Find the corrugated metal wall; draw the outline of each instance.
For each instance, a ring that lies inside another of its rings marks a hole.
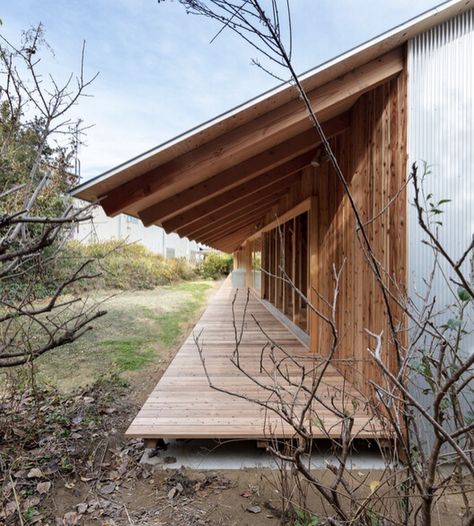
[[[409,41],[408,54],[408,140],[409,166],[415,161],[419,163],[421,171],[423,161],[431,165],[431,175],[427,176],[425,182],[426,193],[432,193],[436,200],[451,199],[451,203],[444,205],[445,213],[440,216],[443,225],[440,229],[440,237],[451,255],[459,256],[469,244],[474,234],[474,11],[472,10]],[[412,294],[425,288],[422,279],[432,264],[432,251],[421,243],[423,236],[417,223],[414,208],[410,205],[409,222],[409,283]],[[446,303],[451,296],[441,281],[437,283],[436,294],[439,303]]]
[[[444,223],[440,230],[440,239],[454,258],[459,257],[470,243],[474,232],[474,11],[471,10],[413,39],[408,46],[408,139],[409,167],[416,161],[422,170],[423,161],[431,165],[431,173],[425,179],[425,194],[432,193],[435,200],[452,199],[451,203],[442,206],[447,211],[438,218]],[[409,205],[409,290],[411,298],[416,298],[417,293],[425,293],[426,287],[423,278],[427,277],[433,262],[433,252],[421,242],[425,237],[417,223],[414,207]],[[439,273],[432,290],[439,306],[452,303],[452,293],[449,289],[449,271],[445,281]],[[464,340],[465,353],[474,353],[474,334]],[[409,198],[413,203],[413,191],[410,187]],[[440,260],[442,271],[448,267]]]

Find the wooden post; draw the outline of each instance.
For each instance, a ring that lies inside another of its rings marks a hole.
[[[244,255],[246,263],[246,287],[251,287],[252,285],[252,242],[250,241],[246,241],[244,247]]]
[[[318,306],[318,299],[314,290],[318,285],[317,281],[318,275],[317,271],[318,267],[318,235],[317,212],[317,200],[315,196],[311,196],[311,205],[308,214],[308,231],[309,271],[308,273],[309,277],[307,286],[308,290],[308,297],[313,306]],[[318,318],[312,309],[308,308],[308,319],[310,339],[310,351],[315,353],[318,349]]]
[[[299,279],[297,250],[298,250],[297,242],[298,236],[298,227],[297,229],[298,222],[297,217],[292,219],[293,234],[292,239],[292,274],[293,282],[297,288],[299,285]],[[292,290],[292,301],[293,307],[292,320],[295,325],[299,325],[299,312],[300,298],[296,291],[294,287]]]

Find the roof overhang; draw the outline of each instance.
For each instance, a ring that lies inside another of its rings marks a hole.
[[[300,170],[309,163],[318,145],[318,139],[294,88],[288,84],[282,85],[246,103],[84,183],[73,190],[72,195],[91,202],[99,200],[108,216],[123,212],[141,218],[146,225],[154,224],[205,243],[212,239],[214,247],[223,246],[210,224],[225,217],[227,227],[221,232],[231,232],[233,239],[245,238],[275,201]],[[474,0],[447,2],[302,75],[300,80],[329,136],[336,135],[348,127],[347,112],[360,95],[397,75],[404,67],[402,45],[418,34],[474,7]]]

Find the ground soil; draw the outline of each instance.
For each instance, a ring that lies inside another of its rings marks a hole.
[[[91,384],[113,373],[130,383],[131,392],[146,397],[149,391],[149,386],[139,384],[143,380],[148,380],[152,386],[157,380],[201,314],[208,298],[219,288],[221,281],[191,281],[158,287],[152,290],[126,291],[99,291],[95,293],[89,293],[89,302],[99,305],[108,313],[93,323],[93,330],[89,331],[74,343],[45,354],[35,362],[36,375],[39,382],[53,385],[65,393]]]
[[[205,526],[266,526],[281,524],[281,497],[278,491],[278,471],[250,470],[209,472],[205,471],[168,470],[139,463],[144,451],[142,440],[127,440],[124,436],[127,427],[163,373],[172,357],[202,311],[201,305],[181,327],[179,338],[167,346],[161,344],[158,357],[138,370],[127,370],[121,375],[71,393],[47,390],[42,394],[20,392],[14,405],[6,401],[4,407],[10,408],[8,432],[4,424],[0,424],[0,524],[25,526],[29,525],[154,526]],[[461,524],[462,502],[458,495],[446,498],[439,508],[439,523]],[[327,511],[315,495],[308,495],[308,506],[322,518]],[[376,481],[378,473],[357,472],[354,476]],[[37,415],[33,425],[30,417],[33,407]],[[145,294],[139,301],[147,302]],[[208,294],[216,290],[213,286]]]

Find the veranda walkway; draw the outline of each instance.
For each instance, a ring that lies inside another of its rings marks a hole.
[[[230,362],[235,346],[235,336],[232,309],[232,301],[236,293],[228,278],[213,298],[202,316],[130,426],[126,435],[148,439],[171,438],[204,439],[249,439],[288,438],[294,436],[294,430],[276,415],[255,403],[210,388],[193,335],[200,335],[206,366],[211,382],[217,387],[262,401],[277,401],[267,390],[258,386]],[[276,379],[270,377],[275,371],[269,356],[270,346],[267,347],[261,364],[261,349],[269,341],[255,322],[253,316],[268,336],[282,347],[289,356],[285,358],[280,351],[274,351],[277,359],[284,358],[284,366],[294,380],[299,381],[302,369],[296,364],[305,364],[307,370],[311,370],[316,363],[307,349],[257,298],[250,294],[244,331],[240,349],[240,365],[253,377],[263,384],[274,388]],[[343,397],[348,411],[355,412],[353,431],[363,438],[384,437],[381,426],[365,412],[363,403],[353,403],[362,396],[344,381],[334,367],[330,366],[325,373],[318,392],[324,403],[315,402],[308,416],[314,438],[327,438],[328,434],[334,436],[339,434],[339,420],[325,405],[330,405],[332,399],[341,407]],[[234,307],[236,323],[239,327],[246,301],[247,292],[239,289]],[[305,403],[305,395],[300,392],[298,404]],[[264,373],[265,367],[271,374]]]

